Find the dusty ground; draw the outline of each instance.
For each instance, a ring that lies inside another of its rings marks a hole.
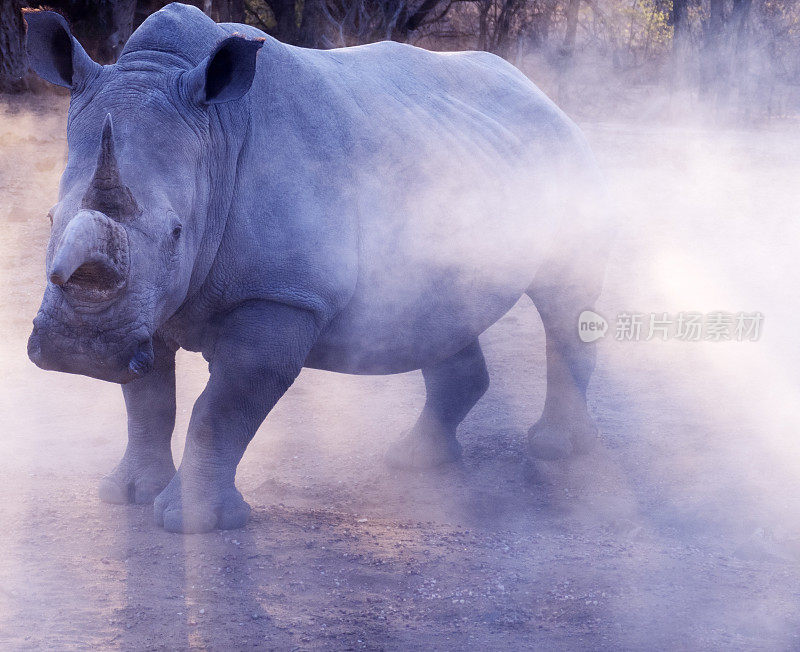
[[[0,113],[0,294],[2,300],[0,483],[0,646],[4,649],[164,648],[379,649],[737,649],[800,649],[800,551],[797,362],[798,183],[800,140],[796,126],[784,124],[755,132],[592,124],[584,125],[618,200],[621,229],[599,311],[611,321],[622,311],[759,310],[767,316],[762,340],[748,343],[622,342],[604,339],[590,401],[603,433],[597,451],[574,462],[530,464],[523,457],[524,434],[542,409],[544,385],[543,331],[535,310],[525,300],[481,338],[494,383],[461,428],[465,466],[429,475],[391,473],[380,462],[385,445],[413,422],[424,396],[419,374],[364,379],[306,370],[262,427],[240,466],[238,483],[254,510],[250,525],[239,531],[192,536],[169,535],[153,525],[150,508],[105,506],[95,497],[98,480],[113,467],[125,447],[124,411],[119,388],[98,381],[39,371],[25,357],[25,339],[40,297],[48,218],[63,160],[63,100],[50,100],[31,111]],[[191,404],[208,376],[201,358],[183,353],[179,358],[179,408],[174,450],[179,459]]]

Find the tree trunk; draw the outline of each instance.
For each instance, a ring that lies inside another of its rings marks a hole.
[[[296,44],[298,37],[298,28],[296,18],[296,7],[295,0],[268,0],[268,4],[275,18],[276,22],[272,35],[280,41],[290,44]]]
[[[409,7],[406,2],[402,12],[394,35],[392,36],[397,40],[406,41],[410,35],[418,29],[439,4],[441,0],[424,0],[415,11],[409,12]]]
[[[729,22],[728,41],[728,47],[730,54],[731,68],[730,85],[731,89],[738,92],[736,97],[741,119],[748,120],[751,116],[751,112],[758,103],[757,91],[759,82],[757,71],[753,69],[752,54],[748,31],[748,24],[753,0],[734,0]]]
[[[489,12],[491,8],[491,1],[483,0],[479,5],[479,29],[477,49],[480,50],[488,50]]]
[[[115,60],[120,55],[125,44],[133,32],[137,4],[137,0],[118,0],[112,4],[111,16],[112,26],[113,30],[108,37],[109,47],[113,54]]]
[[[707,39],[713,39],[721,33],[724,22],[724,0],[710,0],[709,5],[709,16],[708,29],[706,35]]]
[[[565,7],[566,28],[561,47],[558,51],[557,67],[558,73],[558,82],[556,95],[559,102],[568,103],[571,97],[573,56],[576,42],[579,12],[581,0],[569,0]]]
[[[570,58],[574,50],[576,39],[580,4],[581,0],[569,0],[566,10],[566,30],[562,48],[562,56]]]
[[[245,19],[245,15],[244,0],[213,0],[213,18],[219,22],[226,22],[243,23]]]
[[[689,35],[688,12],[688,0],[673,0],[673,7],[671,17],[671,21],[673,28],[673,68],[674,78],[678,86],[686,86],[688,79],[688,70],[689,48],[690,42]]]
[[[722,101],[728,76],[728,58],[725,52],[723,34],[725,16],[724,12],[725,4],[724,0],[709,0],[709,17],[703,35],[703,55],[701,59],[701,67],[702,75],[699,91],[701,96],[712,99],[718,103]]]
[[[317,48],[321,46],[324,20],[322,12],[321,3],[326,0],[305,0],[303,4],[303,9],[297,45],[304,47]]]
[[[17,0],[3,0],[0,4],[0,92],[18,91],[25,89],[25,83],[22,78],[26,71],[27,63],[24,48],[25,29],[21,11],[21,2]]]
[[[752,0],[733,0],[733,6],[731,14],[731,24],[735,32],[737,41],[737,46],[744,46],[746,39],[746,27],[752,5]]]
[[[519,7],[517,0],[503,0],[500,11],[495,23],[494,34],[493,52],[505,58],[509,58],[511,48],[509,36],[511,32],[512,23]],[[574,0],[577,3],[581,0]]]
[[[673,6],[672,10],[671,21],[673,28],[673,50],[679,52],[686,49],[689,37],[688,12],[688,0],[673,0]]]

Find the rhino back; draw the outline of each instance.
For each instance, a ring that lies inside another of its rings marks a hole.
[[[444,357],[462,348],[506,312],[524,291],[552,244],[560,223],[559,196],[551,181],[563,175],[564,160],[582,156],[583,144],[573,124],[514,67],[487,53],[437,54],[395,43],[381,44],[323,52],[281,46],[278,54],[267,48],[260,57],[259,86],[253,100],[255,143],[265,162],[253,177],[253,187],[268,188],[270,236],[263,243],[263,273],[286,281],[330,307],[331,321],[309,359],[308,365],[350,372],[381,373],[416,368],[433,357]]]
[[[497,57],[484,53],[439,54],[391,42],[326,51],[288,47],[247,26],[222,24],[220,33],[265,38],[253,87],[237,109],[249,111],[249,132],[235,167],[235,191],[230,213],[223,217],[225,233],[209,276],[204,304],[212,311],[253,299],[273,299],[311,310],[327,325],[307,364],[347,372],[380,373],[416,368],[433,356],[444,357],[462,348],[506,312],[524,291],[552,243],[561,220],[560,195],[551,181],[563,176],[564,160],[577,158],[588,166],[582,141],[574,125],[521,72]]]
[[[148,17],[134,32],[126,43],[120,55],[120,59],[129,58],[139,53],[168,54],[185,63],[182,67],[190,68],[199,64],[210,54],[212,49],[226,34],[225,30],[195,6],[178,3],[171,3]]]

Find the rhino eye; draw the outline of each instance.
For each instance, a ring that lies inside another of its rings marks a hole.
[[[172,233],[173,238],[176,240],[180,237],[182,230],[182,225],[178,224],[173,228]]]

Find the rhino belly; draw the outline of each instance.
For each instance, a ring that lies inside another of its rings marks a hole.
[[[306,361],[306,366],[345,373],[366,374],[383,374],[400,373],[432,365],[462,349],[507,312],[521,296],[522,290],[501,289],[487,286],[473,288],[468,293],[456,282],[445,278],[431,281],[429,286],[414,296],[390,293],[380,298],[365,293],[355,296],[347,308],[338,315],[324,331]]]
[[[429,366],[459,351],[500,318],[514,305],[531,282],[552,238],[544,224],[537,238],[508,228],[513,219],[495,215],[495,225],[484,225],[482,238],[476,231],[471,232],[461,223],[443,228],[443,233],[417,229],[408,224],[392,230],[391,237],[378,238],[377,229],[362,235],[362,250],[359,261],[359,279],[352,299],[326,328],[308,359],[307,366],[348,373],[376,374],[397,373]]]

